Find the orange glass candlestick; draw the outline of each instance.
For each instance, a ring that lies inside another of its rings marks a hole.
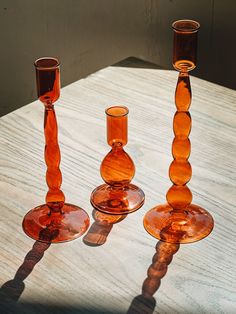
[[[112,148],[102,162],[100,170],[102,178],[107,183],[98,187],[92,192],[91,199],[91,203],[94,208],[108,214],[118,214],[118,215],[130,213],[140,208],[144,202],[144,192],[138,187],[130,183],[135,173],[135,167],[133,162],[129,155],[124,151],[123,147],[127,144],[128,116],[128,108],[121,106],[116,106],[106,109],[107,121],[107,142]]]
[[[175,95],[175,102],[177,110],[174,117],[173,126],[175,136],[172,146],[172,154],[174,159],[169,168],[169,176],[173,184],[166,194],[167,204],[158,206],[150,210],[144,217],[144,226],[151,235],[163,241],[175,243],[188,243],[197,241],[205,237],[212,231],[214,224],[212,216],[204,209],[196,205],[191,204],[192,200],[192,194],[190,190],[186,185],[190,179],[192,174],[191,166],[188,160],[190,154],[191,144],[188,137],[191,129],[191,117],[188,111],[191,103],[191,89],[189,76],[188,72],[196,67],[197,34],[200,26],[198,22],[189,20],[181,20],[173,23],[174,37],[173,67],[179,71],[179,75]]]
[[[24,218],[23,223],[23,228],[26,234],[32,238],[44,242],[62,242],[72,240],[82,235],[87,229],[89,225],[89,218],[86,212],[79,207],[71,204],[65,203],[65,198],[64,194],[60,188],[62,181],[62,175],[59,167],[60,161],[60,149],[58,143],[58,130],[55,111],[54,110],[54,102],[60,97],[60,80],[59,63],[57,59],[53,58],[41,58],[35,61],[36,74],[38,94],[39,99],[45,106],[44,128],[45,138],[45,161],[47,166],[46,181],[49,189],[46,196],[46,204],[37,207],[29,211]]]

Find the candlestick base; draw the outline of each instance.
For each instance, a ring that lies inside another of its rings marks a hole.
[[[85,211],[79,207],[71,204],[65,203],[62,208],[60,212],[50,212],[49,207],[45,204],[37,207],[29,211],[25,216],[23,222],[23,228],[26,234],[30,237],[36,240],[43,242],[47,242],[56,243],[69,241],[74,239],[80,236],[88,229],[89,225],[89,217]]]
[[[198,241],[204,238],[209,235],[212,230],[214,226],[214,222],[212,216],[204,209],[196,205],[190,204],[183,212],[177,211],[173,211],[173,208],[169,204],[166,204],[155,207],[147,212],[144,218],[144,226],[148,233],[154,237],[158,239],[166,242],[175,243],[189,243]]]
[[[95,189],[92,193],[90,199],[92,206],[96,209],[100,211],[108,214],[119,215],[127,214],[135,211],[139,209],[143,205],[145,197],[143,191],[138,187],[136,185],[130,184],[120,187],[116,187],[104,184]]]

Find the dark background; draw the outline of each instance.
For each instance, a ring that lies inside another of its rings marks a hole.
[[[191,74],[202,78],[231,88],[236,89],[235,69],[236,45],[235,31],[236,27],[236,0],[101,0],[97,1],[89,0],[1,0],[0,5],[1,70],[0,83],[0,115],[3,115],[36,99],[35,78],[33,63],[36,58],[44,56],[57,56],[61,62],[61,73],[62,87],[100,69],[131,56],[152,62],[162,67],[172,69],[171,63],[172,55],[172,32],[171,25],[174,20],[183,18],[194,19],[201,23],[201,28],[199,33],[198,66]]]

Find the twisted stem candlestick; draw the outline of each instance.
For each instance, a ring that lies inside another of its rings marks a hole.
[[[205,237],[212,231],[214,224],[212,216],[204,209],[196,205],[192,204],[192,194],[190,190],[187,186],[192,174],[191,166],[188,160],[190,154],[191,146],[189,136],[191,129],[191,117],[188,111],[191,103],[191,89],[189,76],[188,72],[196,67],[197,34],[200,26],[198,22],[189,20],[181,20],[173,23],[174,37],[173,67],[179,71],[179,75],[175,95],[175,102],[177,110],[174,117],[173,128],[175,137],[172,146],[172,154],[174,159],[171,164],[169,170],[169,177],[173,184],[166,194],[167,204],[160,205],[148,211],[144,218],[144,227],[150,234],[159,239],[167,242],[178,243],[188,243],[197,241]]]
[[[60,188],[62,181],[62,175],[59,167],[60,163],[60,150],[58,142],[58,130],[56,116],[54,109],[54,102],[60,97],[60,80],[59,63],[57,59],[53,58],[41,58],[35,61],[36,74],[38,94],[39,100],[44,104],[45,110],[44,122],[45,144],[45,162],[47,167],[46,176],[46,181],[49,189],[46,195],[46,204],[41,205],[29,211],[24,218],[23,223],[23,228],[26,234],[32,238],[44,242],[52,242],[57,243],[72,240],[83,234],[87,229],[89,225],[89,218],[86,212],[78,206],[66,203],[64,194]]]
[[[44,122],[45,142],[46,142],[45,149],[45,162],[47,166],[46,179],[47,184],[49,188],[46,197],[46,202],[51,211],[56,211],[61,210],[65,202],[65,198],[64,194],[60,188],[62,181],[62,175],[59,167],[61,158],[59,145],[58,144],[58,130],[56,116],[53,104],[45,104],[45,117]]]

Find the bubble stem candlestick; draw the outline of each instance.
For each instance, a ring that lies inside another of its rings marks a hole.
[[[91,195],[91,203],[94,208],[102,212],[109,214],[121,215],[130,213],[140,208],[144,202],[144,194],[142,190],[135,185],[130,183],[135,173],[135,166],[130,156],[125,152],[124,147],[128,141],[128,108],[123,106],[114,106],[106,109],[107,123],[107,141],[112,149],[103,160],[101,165],[100,172],[103,179],[106,183],[96,188]]]
[[[61,189],[62,179],[62,175],[59,167],[61,158],[58,140],[58,127],[54,108],[54,104],[58,99],[60,95],[60,80],[59,63],[57,58],[41,58],[35,61],[36,75],[38,95],[39,100],[44,104],[45,109],[44,122],[45,146],[45,162],[47,167],[46,176],[46,180],[48,187],[48,191],[46,195],[46,204],[38,206],[27,213],[23,221],[23,228],[26,234],[36,240],[47,242],[62,242],[72,240],[83,234],[87,229],[89,225],[89,218],[86,212],[79,207],[71,204],[65,203],[65,196]]]
[[[172,24],[174,32],[174,41],[173,64],[174,68],[179,71],[179,75],[175,93],[175,102],[177,111],[174,116],[173,127],[175,137],[172,146],[172,154],[174,159],[171,164],[169,170],[169,177],[173,184],[166,194],[167,204],[158,206],[150,210],[144,217],[144,226],[149,233],[155,237],[166,242],[181,243],[188,243],[197,241],[205,237],[212,231],[214,223],[210,214],[205,210],[197,205],[191,204],[192,200],[192,194],[190,190],[187,186],[192,174],[191,166],[188,160],[190,155],[191,145],[189,138],[191,127],[191,117],[189,111],[192,97],[190,81],[188,72],[196,67],[197,41],[197,36],[200,25],[198,22],[190,20],[179,20]]]

